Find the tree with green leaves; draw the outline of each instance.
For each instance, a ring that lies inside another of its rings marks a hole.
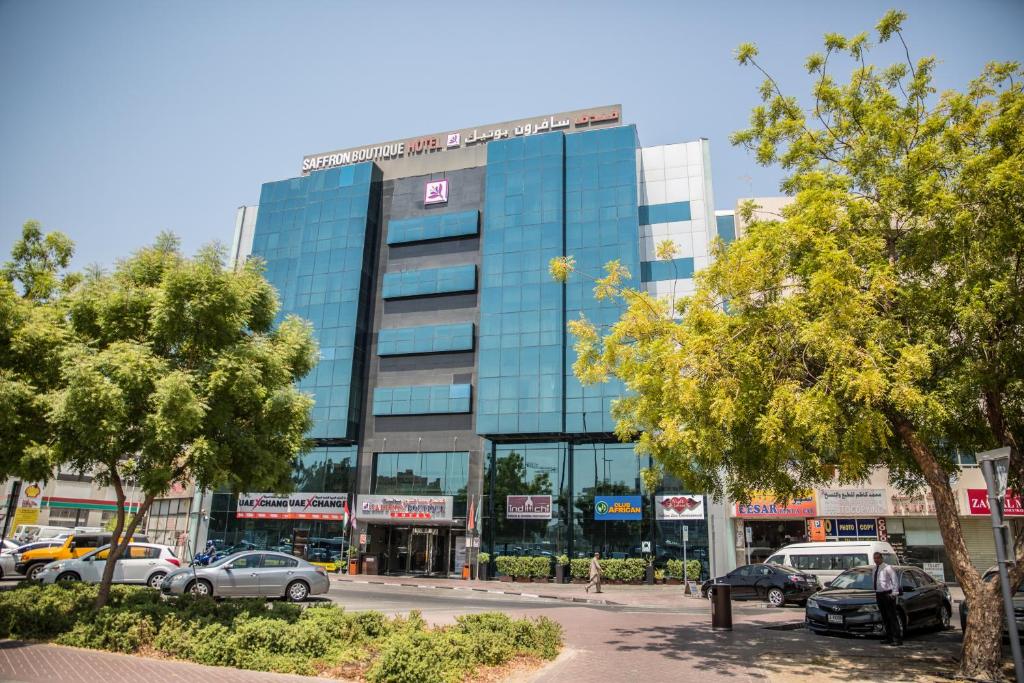
[[[877,45],[867,36],[826,35],[824,51],[806,60],[814,85],[806,103],[788,95],[762,65],[753,44],[739,47],[738,62],[765,72],[761,104],[753,110],[750,127],[734,135],[733,142],[752,151],[761,165],[780,164],[788,174],[781,187],[794,201],[774,220],[752,220],[743,236],[728,247],[717,244],[714,264],[696,276],[696,294],[674,305],[621,287],[622,265],[613,262],[595,290],[598,297],[622,297],[625,312],[610,329],[600,330],[584,319],[570,323],[579,356],[573,370],[585,383],[618,376],[631,392],[614,406],[619,437],[638,438],[637,447],[693,489],[745,501],[755,489],[769,489],[785,500],[816,486],[862,481],[874,468],[886,467],[894,483],[906,488],[925,485],[932,493],[947,557],[970,605],[959,674],[966,677],[997,679],[1000,659],[1001,600],[997,582],[982,582],[968,555],[951,479],[959,469],[956,453],[1010,446],[1012,485],[1024,485],[1024,263],[1024,95],[1020,65],[994,62],[962,92],[936,93],[932,80],[935,59],[911,60],[901,28],[906,16],[893,10],[877,26]],[[867,62],[870,48],[895,44],[901,61],[881,70]],[[1018,557],[1010,572],[1013,586],[1024,578],[1024,544],[1018,539]],[[552,275],[564,279],[574,270],[571,257],[553,262]],[[848,81],[838,80],[831,72],[841,58],[853,67]],[[741,211],[751,220],[754,206]]]
[[[290,316],[274,326],[279,307],[276,292],[264,278],[260,261],[251,260],[238,270],[224,267],[224,251],[215,247],[204,248],[192,260],[181,255],[176,237],[164,234],[151,246],[118,263],[110,275],[94,270],[61,297],[39,298],[33,306],[55,325],[39,348],[51,372],[45,383],[33,388],[45,408],[44,424],[33,433],[30,451],[53,469],[58,466],[90,473],[102,484],[113,487],[117,504],[114,538],[96,606],[106,603],[115,563],[155,499],[178,483],[197,482],[205,486],[288,491],[295,458],[310,447],[304,435],[311,425],[312,398],[299,392],[294,384],[314,367],[317,353],[310,324]],[[136,480],[141,497],[136,514],[126,521],[126,480]],[[18,367],[3,369],[17,377]]]

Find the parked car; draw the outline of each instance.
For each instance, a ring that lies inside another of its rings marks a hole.
[[[168,574],[180,568],[180,562],[173,549],[165,545],[142,543],[130,543],[115,564],[113,576],[113,583],[142,584],[157,589]],[[59,560],[45,565],[38,575],[42,582],[47,584],[59,581],[81,581],[89,583],[97,583],[101,580],[106,567],[110,546],[106,545],[76,559]]]
[[[726,584],[731,586],[731,598],[735,600],[766,600],[773,606],[780,607],[787,603],[803,604],[819,587],[815,576],[802,573],[791,567],[768,564],[752,564],[738,567],[724,576],[709,580],[704,582],[701,589],[703,595],[710,598],[713,585]]]
[[[166,577],[161,585],[162,592],[166,595],[181,595],[187,592],[199,595],[210,595],[218,597],[284,597],[293,602],[304,601],[308,596],[323,594],[329,591],[329,579],[325,569],[293,556],[269,551],[255,551],[238,553],[221,559],[205,567],[190,567],[173,572]]]
[[[16,550],[21,545],[16,542],[10,539],[3,539],[2,549],[0,549],[0,553],[9,554]]]
[[[874,552],[880,552],[885,562],[893,566],[900,564],[895,551],[889,543],[876,541],[860,541],[838,542],[833,541],[790,544],[772,553],[765,562],[789,566],[805,572],[813,573],[827,586],[829,582],[847,570],[871,564]]]
[[[38,548],[15,555],[15,569],[17,573],[22,574],[31,580],[40,578],[38,574],[46,564],[54,561],[78,558],[102,546],[110,543],[112,539],[112,533],[98,533],[76,534],[65,539],[62,545],[58,546]],[[149,540],[145,535],[137,534],[131,540],[145,543]]]
[[[1024,581],[1018,587],[1012,599],[1017,625],[1019,639],[1024,640]],[[966,631],[967,616],[969,607],[966,598],[960,604],[959,610],[960,618],[961,630]],[[992,567],[983,574],[983,581],[988,582],[999,581],[999,576],[998,567]],[[1003,633],[1004,637],[1008,637],[1008,630],[1006,627],[1004,618],[1004,626]],[[1000,604],[1002,605],[1002,598],[1000,592]]]
[[[0,554],[0,579],[23,578],[23,575],[16,570],[16,562],[18,554],[39,548],[51,548],[63,545],[64,541],[60,540],[48,540],[46,541],[38,541],[19,546],[13,551],[3,550]]]
[[[867,635],[884,635],[884,626],[873,588],[873,567],[867,566],[849,570],[833,580],[830,586],[812,596],[806,603],[805,620],[808,628],[815,633],[831,632]],[[896,565],[895,569],[902,590],[897,601],[897,613],[901,632],[899,640],[908,632],[930,626],[943,630],[949,627],[952,602],[948,588],[917,567]]]
[[[27,543],[36,540],[43,540],[56,537],[59,534],[69,532],[70,528],[58,526],[33,525],[18,525],[11,537],[19,543]]]

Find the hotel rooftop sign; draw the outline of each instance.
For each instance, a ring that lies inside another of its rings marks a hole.
[[[574,132],[621,123],[621,104],[564,112],[543,117],[517,120],[473,128],[462,129],[373,145],[304,156],[301,169],[304,175],[311,172],[368,161],[387,161],[412,158],[447,152],[455,152],[484,146],[489,141],[534,135],[553,131]]]

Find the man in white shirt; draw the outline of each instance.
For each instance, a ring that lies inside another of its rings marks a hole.
[[[886,631],[886,636],[882,643],[897,646],[902,645],[902,631],[899,624],[896,605],[899,592],[899,584],[896,572],[893,567],[883,562],[883,558],[881,552],[875,552],[873,556],[875,567],[873,574],[873,587],[879,609]]]

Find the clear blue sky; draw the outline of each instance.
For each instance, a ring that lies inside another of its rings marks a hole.
[[[257,201],[261,182],[297,176],[303,154],[608,103],[622,103],[626,122],[636,123],[644,146],[707,137],[711,142],[716,207],[731,208],[738,196],[777,194],[778,170],[756,168],[745,152],[728,145],[728,134],[744,125],[757,97],[758,74],[735,65],[731,51],[742,41],[758,42],[763,60],[789,90],[804,94],[803,57],[819,48],[824,31],[854,33],[872,28],[892,2],[643,2],[415,2],[41,2],[0,0],[0,256],[5,257],[26,218],[68,233],[77,243],[76,267],[94,262],[107,267],[168,228],[180,235],[188,252],[214,238],[230,244],[236,206]],[[936,54],[941,60],[936,79],[941,87],[962,87],[990,59],[1024,60],[1024,4],[1019,0],[932,1],[897,4],[908,12],[907,37],[914,55]],[[900,56],[887,49],[873,59],[886,63]]]

